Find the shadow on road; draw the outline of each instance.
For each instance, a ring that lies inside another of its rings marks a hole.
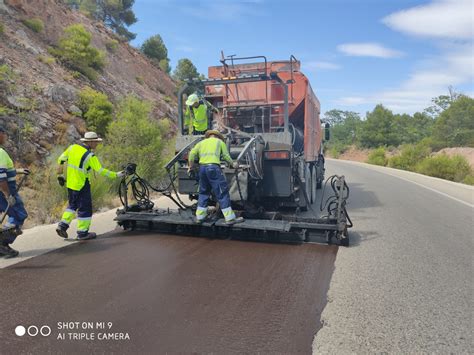
[[[366,242],[383,237],[377,232],[373,231],[360,232],[356,231],[349,231],[349,235],[350,241],[349,247],[354,247],[359,246],[362,242]]]

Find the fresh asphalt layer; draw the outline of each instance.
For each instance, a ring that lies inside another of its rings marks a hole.
[[[32,229],[14,243],[26,259],[16,264],[0,259],[0,267],[10,266],[0,271],[0,297],[9,305],[0,310],[0,353],[35,352],[150,352],[154,353],[199,352],[227,352],[332,353],[469,353],[472,347],[472,250],[474,188],[402,171],[349,162],[328,160],[327,176],[334,174],[345,175],[351,189],[348,208],[355,225],[350,234],[352,244],[349,248],[314,245],[295,246],[207,239],[115,231],[101,236],[95,241],[70,244],[65,248],[51,251],[66,244],[45,227],[40,227],[41,237]],[[19,324],[32,331],[31,325],[51,327],[51,336],[16,336],[15,329]],[[113,229],[113,211],[108,215],[94,217],[94,224],[103,232]],[[94,329],[59,329],[59,322],[85,322],[94,322]],[[97,339],[99,333],[113,333],[114,339]],[[112,328],[106,331],[99,324],[109,324]],[[56,339],[62,333],[67,339]],[[117,339],[126,335],[131,339]]]

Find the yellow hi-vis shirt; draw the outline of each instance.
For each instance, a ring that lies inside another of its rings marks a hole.
[[[184,123],[185,127],[188,127],[190,133],[193,131],[207,131],[208,127],[207,104],[202,103],[196,108],[187,106],[185,114],[185,121]],[[191,111],[192,108],[192,113]]]
[[[89,177],[89,174],[91,169],[97,172],[101,175],[111,178],[117,178],[117,173],[104,168],[102,166],[97,157],[89,150],[85,146],[78,144],[73,144],[66,149],[58,159],[58,165],[67,162],[67,171],[66,184],[67,188],[77,191],[81,190],[84,186],[86,181]]]
[[[232,160],[229,154],[226,144],[221,140],[215,137],[209,137],[196,144],[191,151],[189,155],[189,160],[190,164],[194,161],[195,157],[199,157],[199,164],[203,165],[206,164],[221,164],[221,158],[230,164],[232,164]]]

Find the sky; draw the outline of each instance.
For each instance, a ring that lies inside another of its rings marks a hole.
[[[139,47],[151,35],[160,34],[167,46],[172,68],[180,58],[189,58],[206,77],[208,66],[220,65],[221,50],[227,55],[234,54],[241,57],[264,55],[270,60],[284,60],[293,55],[301,62],[302,70],[308,77],[315,93],[320,100],[322,113],[334,109],[355,111],[363,116],[380,103],[395,112],[412,114],[430,106],[432,97],[447,94],[451,85],[456,91],[470,96],[474,96],[474,0],[285,0],[250,0],[246,1],[214,0],[195,1],[181,0],[136,0],[133,9],[139,21],[129,29],[138,35],[132,44]]]

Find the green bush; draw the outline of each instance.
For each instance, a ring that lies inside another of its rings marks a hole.
[[[471,175],[466,176],[462,182],[465,184],[472,185],[474,185],[474,176],[473,174],[469,174]]]
[[[171,67],[169,63],[169,59],[163,59],[159,61],[159,66],[161,70],[168,74],[170,74],[171,71]]]
[[[336,159],[343,153],[348,149],[348,146],[345,144],[339,141],[334,141],[329,144],[328,149],[330,156]]]
[[[50,65],[50,66],[56,62],[55,58],[53,57],[41,55],[36,59],[41,62],[45,64]]]
[[[387,161],[386,152],[384,147],[379,147],[371,152],[368,157],[367,163],[376,165],[385,166],[387,165]]]
[[[150,102],[141,100],[132,96],[128,96],[120,102],[117,114],[117,119],[110,124],[105,143],[100,153],[104,160],[109,165],[119,169],[128,162],[132,162],[138,165],[137,170],[140,175],[151,182],[156,182],[163,174],[163,151],[166,147],[166,136],[170,129],[170,123],[168,119],[157,120],[150,117],[152,107]]]
[[[105,65],[105,54],[101,51],[91,45],[92,35],[80,24],[76,24],[67,27],[64,31],[64,36],[60,39],[58,48],[50,50],[53,54],[59,58],[68,66],[72,69],[81,73],[93,81],[95,81],[97,77],[97,72],[103,69]]]
[[[83,117],[86,121],[88,130],[96,131],[99,135],[105,135],[107,131],[107,128],[112,120],[113,116],[113,105],[105,94],[99,92],[89,87],[87,87],[79,92],[78,106],[83,113]]]
[[[431,154],[431,149],[426,145],[421,143],[416,145],[411,144],[403,145],[400,154],[393,157],[388,160],[388,166],[399,169],[408,170],[413,171],[418,163]]]
[[[33,31],[37,33],[42,32],[44,29],[44,24],[42,20],[38,18],[34,18],[30,19],[26,19],[21,22],[27,27]]]
[[[422,174],[449,180],[457,182],[461,182],[470,175],[472,175],[472,170],[467,160],[463,156],[457,155],[450,157],[445,154],[441,154],[426,158],[417,165],[416,171]]]
[[[117,39],[113,39],[106,42],[105,45],[108,51],[115,53],[117,50],[119,46],[119,41],[115,40]]]

